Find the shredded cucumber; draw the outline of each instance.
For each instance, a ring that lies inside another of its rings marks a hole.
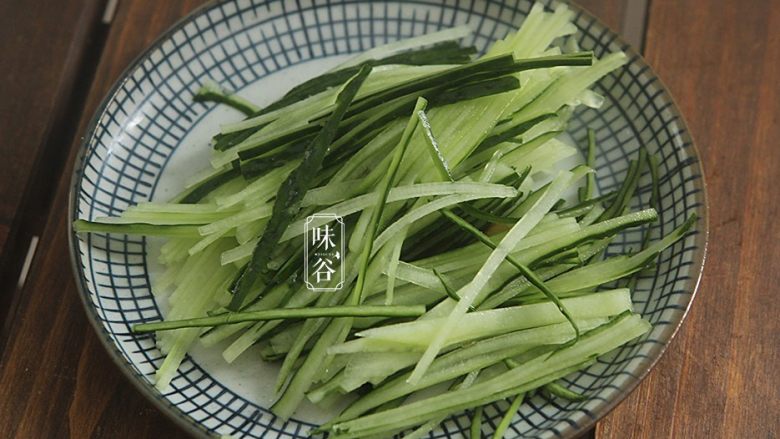
[[[471,31],[463,26],[392,43],[361,53],[332,70],[298,85],[264,108],[208,82],[196,93],[196,101],[228,105],[246,116],[223,124],[211,140],[211,166],[190,179],[185,190],[167,202],[147,201],[129,207],[119,217],[79,219],[72,224],[76,233],[125,234],[165,237],[158,259],[165,269],[152,285],[156,300],[167,305],[164,319],[127,328],[152,333],[164,357],[153,379],[160,390],[168,386],[194,342],[211,349],[224,343],[222,357],[228,364],[258,344],[261,361],[279,362],[272,412],[284,420],[294,415],[304,398],[324,406],[347,398],[352,403],[319,429],[335,438],[386,437],[413,427],[410,437],[424,437],[445,418],[466,409],[474,410],[471,433],[481,437],[482,405],[507,398],[512,400],[493,437],[502,437],[527,393],[537,389],[571,400],[587,399],[555,382],[647,332],[650,325],[633,311],[631,292],[639,272],[652,265],[660,253],[686,236],[696,221],[693,215],[684,225],[655,241],[645,232],[640,246],[632,254],[603,256],[609,243],[628,228],[645,226],[659,218],[658,159],[644,149],[630,161],[624,180],[614,192],[598,195],[596,132],[589,131],[585,164],[571,167],[577,151],[562,136],[574,112],[585,106],[597,112],[605,99],[589,87],[627,62],[623,52],[606,53],[598,59],[573,43],[575,13],[562,3],[549,12],[536,3],[519,30],[496,42],[483,57],[472,59],[476,50],[456,43]],[[331,220],[314,214],[338,215],[343,220],[343,278],[323,281],[336,291],[311,291],[303,281],[304,263],[312,264],[324,255],[311,249],[305,226],[318,230]],[[645,190],[640,178],[648,166],[653,182],[651,208],[628,212],[634,195]]]

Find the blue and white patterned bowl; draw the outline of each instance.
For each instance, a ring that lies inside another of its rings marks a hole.
[[[73,219],[117,215],[130,205],[151,199],[164,200],[178,191],[187,177],[207,166],[207,140],[221,123],[236,117],[230,110],[192,102],[191,96],[207,77],[260,103],[268,103],[293,85],[332,66],[350,54],[397,39],[467,23],[475,30],[471,43],[482,49],[520,24],[532,5],[530,1],[452,1],[414,0],[390,2],[348,1],[316,2],[311,0],[277,1],[225,1],[200,8],[163,35],[131,65],[106,98],[92,121],[74,172],[69,216]],[[656,362],[679,327],[691,303],[704,262],[707,223],[704,183],[696,152],[683,121],[670,96],[653,72],[620,38],[584,11],[576,12],[579,46],[598,55],[621,49],[629,54],[630,64],[600,81],[595,90],[607,97],[604,109],[578,111],[569,130],[574,139],[584,139],[586,126],[595,128],[601,145],[597,165],[599,190],[606,191],[617,186],[640,145],[660,155],[661,222],[652,226],[657,236],[678,227],[692,212],[700,216],[696,231],[663,253],[654,272],[642,277],[634,295],[637,311],[654,324],[653,332],[566,379],[566,385],[591,397],[577,403],[534,397],[523,405],[507,434],[514,437],[571,437],[588,428],[627,395]],[[151,383],[152,374],[162,359],[151,337],[131,336],[129,326],[139,321],[160,319],[160,311],[148,288],[155,269],[153,243],[143,238],[95,234],[79,237],[71,232],[71,248],[76,278],[89,316],[117,364],[156,405],[191,432],[199,436],[229,434],[239,437],[304,438],[317,416],[281,422],[268,411],[268,396],[262,387],[271,380],[271,372],[253,360],[236,369],[216,361],[213,354],[197,352],[184,361],[168,392],[160,394]],[[460,437],[469,424],[465,414],[451,418],[429,437]],[[613,254],[639,246],[641,230],[621,235],[608,250]],[[496,425],[507,404],[503,402],[491,405],[485,412],[485,433]],[[646,206],[650,191],[643,190],[639,197]]]

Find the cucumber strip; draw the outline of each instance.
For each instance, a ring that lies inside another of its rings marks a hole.
[[[557,379],[591,359],[610,351],[646,333],[651,325],[636,315],[621,315],[610,323],[584,334],[578,343],[558,351],[552,355],[542,355],[525,363],[523,367],[510,370],[484,382],[478,383],[467,389],[458,390],[407,404],[401,407],[380,412],[344,422],[334,423],[330,429],[339,438],[350,438],[393,431],[418,424],[441,412],[450,413],[498,400],[526,391]]]
[[[263,142],[291,128],[299,127],[308,122],[326,116],[333,111],[339,87],[335,86],[286,107],[272,110],[240,122],[226,124],[221,127],[221,134],[217,135],[215,161],[224,164],[238,157],[236,151],[227,151],[232,148],[239,150],[247,146],[246,142]],[[436,65],[414,66],[391,65],[374,67],[355,98],[368,96],[409,80],[449,69],[452,65]]]
[[[213,234],[220,234],[257,220],[262,220],[272,216],[273,206],[269,204],[265,204],[249,209],[244,210],[228,217],[210,223],[199,227],[197,232],[202,236],[207,236]]]
[[[409,199],[436,195],[459,194],[451,195],[446,205],[484,198],[508,198],[516,195],[516,189],[504,185],[480,183],[457,183],[424,183],[412,185],[401,186],[391,189],[387,199],[387,203]],[[321,211],[323,213],[332,213],[344,217],[368,208],[375,203],[379,195],[375,193],[369,193],[343,202]],[[305,218],[292,223],[282,236],[280,243],[303,234]],[[316,227],[325,223],[328,219],[310,221],[310,227]]]
[[[469,439],[481,439],[482,435],[481,425],[482,425],[483,410],[483,406],[480,406],[475,409],[474,414],[471,420],[470,431]]]
[[[283,330],[278,332],[269,339],[262,351],[268,356],[283,356],[290,352],[294,347],[295,342],[299,335],[303,327],[303,323],[297,323],[289,326]]]
[[[561,3],[555,8],[554,13],[546,13],[544,5],[540,4],[534,4],[527,18],[517,32],[508,34],[506,38],[495,43],[488,53],[494,53],[513,52],[516,57],[532,56],[544,50],[553,43],[556,38],[572,34],[578,30],[571,23],[574,17],[574,13]]]
[[[253,325],[227,347],[223,351],[222,355],[226,362],[231,363],[249,348],[270,332],[279,327],[283,323],[282,319],[277,321],[258,322]],[[301,307],[314,303],[321,294],[313,292],[304,288],[300,293],[293,296],[288,303],[284,304],[284,308]]]
[[[186,190],[183,194],[176,198],[176,202],[184,204],[194,204],[199,202],[215,190],[240,176],[240,169],[231,166],[230,168],[213,175],[198,183]]]
[[[624,182],[621,186],[616,197],[597,220],[598,221],[619,215],[626,209],[637,188],[638,184],[646,159],[646,153],[645,149],[640,149],[639,157],[635,160],[631,160]]]
[[[560,133],[559,131],[552,131],[540,135],[526,142],[518,144],[507,142],[503,142],[487,148],[472,155],[461,163],[456,172],[456,176],[462,175],[468,172],[471,172],[499,151],[503,157],[516,151],[520,154],[527,154],[539,148],[547,142],[557,137]]]
[[[282,181],[285,180],[295,167],[299,165],[299,161],[293,161],[272,170],[252,182],[244,188],[237,192],[216,198],[215,201],[220,209],[227,209],[251,199],[262,198],[266,199],[275,194],[275,190],[277,190]]]
[[[250,322],[286,319],[305,319],[321,317],[372,317],[376,316],[389,317],[417,317],[425,313],[425,306],[332,306],[330,307],[308,308],[286,308],[271,310],[264,310],[240,312],[231,312],[215,316],[137,324],[133,326],[133,332],[139,333],[198,327],[207,327],[244,322]]]
[[[317,403],[330,393],[335,391],[348,392],[355,390],[365,384],[370,383],[378,384],[397,371],[414,364],[419,357],[419,353],[409,352],[373,352],[371,353],[359,353],[336,357],[346,359],[346,366],[336,377],[326,384],[308,393],[307,398],[313,402]]]
[[[142,223],[152,225],[188,225],[205,224],[222,219],[232,214],[232,212],[190,213],[146,212],[129,208],[118,217],[105,217],[96,219],[97,222],[116,224],[125,224]]]
[[[498,194],[492,194],[488,197],[468,194],[446,196],[430,202],[410,211],[386,228],[376,239],[374,243],[374,248],[379,249],[398,233],[405,228],[412,225],[426,216],[439,211],[439,210],[465,202],[485,198],[505,198],[513,195],[515,192],[505,192],[506,197]]]
[[[217,233],[207,236],[200,240],[196,243],[188,250],[188,254],[191,256],[196,254],[202,251],[210,245],[227,235],[228,230],[224,230]]]
[[[420,110],[415,113],[421,125],[431,159],[442,181],[447,181],[454,182],[454,179],[447,163],[439,147],[437,140],[433,133],[431,124],[424,110]]]
[[[599,205],[594,205],[591,209],[587,214],[583,216],[579,223],[579,224],[583,226],[587,226],[592,224],[596,221],[598,217],[602,215],[605,209]]]
[[[158,261],[169,268],[184,260],[189,256],[188,249],[199,240],[192,238],[169,238],[167,242],[161,247],[160,254]]]
[[[493,177],[503,155],[500,151],[496,151],[484,166],[479,176],[478,181],[483,182],[489,182],[493,181]],[[520,184],[515,185],[519,190]]]
[[[399,375],[377,387],[350,405],[335,421],[354,418],[368,412],[385,403],[435,385],[451,380],[475,370],[480,370],[530,351],[538,346],[551,346],[563,344],[573,339],[575,334],[567,322],[530,329],[521,330],[478,341],[438,357],[432,364],[430,371],[417,385],[407,383],[409,372]],[[416,352],[416,359],[409,364],[404,364],[409,352],[375,353],[350,354],[355,356],[372,355],[386,356],[400,362],[393,372],[401,370],[414,363],[420,354]],[[585,330],[591,330],[609,322],[606,318],[578,320],[580,326]],[[389,372],[389,365],[383,369],[384,374]]]
[[[371,132],[378,126],[382,126],[404,113],[409,111],[413,107],[416,97],[414,96],[402,96],[372,111],[369,116],[355,125],[341,135],[337,136],[337,140],[329,147],[328,155],[333,155],[333,151],[336,151],[347,143],[356,138]],[[260,155],[268,151],[269,143],[265,143],[252,147],[243,149],[238,153],[240,160],[247,160]],[[297,139],[295,133],[279,138],[287,140],[288,136],[292,138],[292,146],[300,142],[305,138]],[[306,126],[316,127],[318,124],[312,123]],[[280,141],[276,141],[269,145],[275,146]],[[307,132],[314,130],[307,128]]]
[[[377,108],[387,102],[406,95],[418,95],[423,90],[458,85],[487,80],[522,71],[549,67],[571,65],[591,65],[594,59],[590,52],[517,60],[510,55],[505,55],[483,59],[464,65],[460,65],[438,72],[413,78],[391,85],[364,96],[358,96],[347,112],[348,117]],[[317,132],[319,125],[316,121],[308,124],[290,127],[281,132],[274,130],[273,136],[254,134],[222,155],[213,157],[212,165],[216,167],[223,166],[238,157],[240,151],[265,145],[265,149],[281,145],[300,136]],[[223,127],[223,131],[237,129],[236,126]]]
[[[418,36],[400,40],[380,46],[375,47],[353,57],[337,66],[337,69],[343,69],[349,67],[355,66],[369,60],[386,58],[418,47],[435,44],[443,42],[457,40],[471,35],[472,32],[468,25],[462,25]]]
[[[648,163],[652,181],[651,188],[650,206],[657,209],[661,208],[659,202],[660,198],[659,181],[658,158],[657,154],[648,154]],[[648,226],[644,233],[640,250],[646,249],[650,242],[652,229]],[[638,280],[640,273],[636,273],[629,281],[627,285],[632,289],[634,289]]]
[[[142,223],[130,223],[102,222],[82,220],[75,220],[73,223],[73,230],[78,233],[107,233],[133,235],[174,237],[189,238],[199,237],[198,229],[198,225],[158,225]]]
[[[528,121],[506,127],[502,125],[500,133],[492,134],[480,143],[475,150],[475,153],[481,153],[486,150],[508,141],[511,141],[515,138],[522,135],[538,124],[557,116],[556,112],[548,114],[544,114]]]
[[[629,60],[623,52],[616,52],[607,55],[601,59],[593,62],[592,66],[579,69],[573,69],[569,72],[556,79],[554,83],[544,91],[529,104],[513,115],[512,120],[513,125],[539,116],[557,111],[574,97],[580,94],[588,87],[610,72],[624,65]]]
[[[542,218],[552,207],[572,180],[573,174],[569,172],[561,172],[553,181],[540,199],[529,211],[507,234],[485,262],[472,281],[457,293],[461,299],[430,341],[425,353],[421,358],[409,379],[412,384],[420,380],[433,360],[443,347],[449,334],[467,311],[479,297],[480,293],[492,275],[509,253],[517,244]]]
[[[429,88],[419,90],[415,93],[389,97],[377,108],[368,107],[364,113],[355,114],[349,119],[344,121],[337,136],[338,140],[331,146],[327,158],[331,161],[336,161],[359,149],[373,137],[377,128],[408,112],[412,107],[418,96],[430,96],[430,105],[435,107],[511,91],[519,87],[519,83],[515,77],[501,77],[484,81],[459,85],[452,89],[444,89],[439,85],[433,85]],[[305,145],[315,133],[319,123],[312,122],[299,128],[293,127],[272,138],[261,137],[248,139],[240,145],[240,149],[237,154],[240,160],[248,160],[258,156],[245,167],[242,161],[242,172],[245,177],[250,177],[273,166],[278,166],[283,160],[298,156]],[[279,151],[274,155],[268,156],[275,151]],[[277,156],[280,160],[271,160]],[[257,159],[268,157],[262,161]]]
[[[396,274],[399,262],[400,255],[404,240],[406,236],[406,230],[402,230],[399,235],[392,244],[392,250],[390,255],[390,259],[388,264],[388,268],[386,273],[387,277],[387,283],[386,290],[385,305],[393,305],[396,279]]]
[[[271,105],[268,109],[279,109],[298,102],[309,97],[323,92],[330,88],[339,86],[355,74],[363,65],[380,66],[400,64],[405,65],[460,64],[469,62],[472,56],[477,50],[473,47],[462,47],[454,41],[445,41],[434,45],[433,47],[418,49],[403,53],[389,53],[384,58],[367,59],[363,62],[328,72],[304,82],[291,89],[283,98]]]
[[[360,254],[360,261],[358,265],[358,275],[356,283],[349,300],[350,304],[357,305],[363,301],[363,290],[365,285],[367,272],[374,245],[374,238],[378,232],[383,212],[391,189],[394,185],[397,172],[410,141],[411,137],[417,126],[417,119],[413,116],[409,120],[398,145],[395,150],[385,178],[381,181],[377,190],[376,202],[371,212],[370,225],[365,236],[363,248]],[[423,98],[418,98],[412,114],[417,114],[426,108],[428,102]]]
[[[352,115],[365,111],[390,100],[425,89],[450,84],[480,81],[528,70],[560,66],[590,66],[593,62],[593,55],[589,52],[583,52],[574,54],[523,59],[516,60],[510,55],[502,55],[480,59],[469,64],[456,66],[446,70],[429,75],[409,80],[377,93],[358,99],[346,114]]]
[[[493,439],[502,439],[512,420],[516,414],[525,397],[525,393],[520,393],[515,397],[510,405],[499,423],[496,428],[493,435]]]
[[[479,220],[485,221],[489,223],[498,224],[513,224],[517,222],[520,218],[514,217],[509,217],[497,215],[491,213],[480,209],[465,203],[459,206],[465,213]]]
[[[220,267],[216,271],[212,271],[203,283],[193,284],[191,288],[187,288],[187,300],[179,304],[173,304],[168,316],[176,316],[190,317],[202,315],[210,308],[218,293],[223,291],[235,271],[232,267]],[[165,336],[158,335],[158,342],[165,347],[165,358],[155,374],[155,386],[163,392],[167,389],[179,366],[193,342],[197,339],[199,333],[198,329],[184,329],[170,333]],[[220,251],[219,245],[215,245],[203,253],[198,259],[201,264],[213,266],[213,263]]]
[[[222,325],[211,330],[201,335],[200,340],[201,344],[206,347],[211,347],[242,330],[251,326],[251,322],[246,322],[242,323],[229,325]],[[245,311],[255,311],[271,309],[279,306],[290,292],[291,288],[289,284],[283,283],[273,288],[257,302],[246,308]]]
[[[478,338],[504,333],[510,331],[531,328],[565,322],[566,320],[557,310],[556,306],[548,301],[537,304],[472,312],[465,315],[460,325],[452,330],[444,341],[443,346],[447,346]],[[586,319],[612,316],[631,309],[630,292],[626,289],[609,290],[561,300],[576,319]],[[383,326],[365,330],[357,333],[357,337],[377,339],[408,345],[410,349],[418,350],[427,346],[446,317]],[[346,346],[350,343],[357,343],[359,339],[345,343],[343,346],[331,348],[331,353],[346,353],[353,352]]]
[[[488,256],[490,250],[480,243],[474,243],[461,248],[411,262],[417,267],[431,268],[435,267],[441,272],[449,272],[455,269],[467,267],[473,265],[473,260]],[[581,229],[575,220],[570,218],[560,220],[550,217],[549,221],[543,220],[526,235],[512,251],[516,253],[524,249],[548,242],[552,238],[563,236]],[[492,236],[496,239],[501,239],[506,233],[499,233]],[[515,256],[522,257],[516,254]]]
[[[237,95],[229,93],[221,88],[217,83],[211,80],[206,80],[200,87],[193,97],[193,102],[213,102],[227,105],[241,112],[247,116],[250,116],[259,111],[260,107]]]
[[[344,329],[349,327],[352,318],[337,318],[330,322],[319,337],[296,373],[292,378],[281,398],[270,408],[273,413],[283,419],[289,419],[305,396],[309,388],[321,371],[322,364],[327,355],[327,347],[345,338]]]
[[[533,285],[543,293],[548,300],[555,304],[561,314],[568,320],[575,332],[574,342],[576,342],[580,335],[580,331],[575,322],[572,316],[565,306],[559,299],[529,267],[513,258],[511,254],[507,253],[506,260],[512,265]],[[461,228],[477,238],[481,242],[490,248],[495,251],[497,247],[489,237],[467,222],[450,211],[444,209],[443,215]]]
[[[245,244],[261,234],[263,230],[267,223],[267,220],[263,219],[259,220],[253,221],[236,227],[235,236],[236,240],[239,245]]]
[[[158,203],[152,202],[143,202],[134,206],[128,207],[125,212],[144,212],[166,214],[208,215],[212,215],[220,213],[220,211],[215,203],[199,204]]]
[[[442,287],[446,293],[448,297],[456,302],[460,301],[460,297],[457,294],[448,284],[442,275],[435,269],[433,269],[433,273],[438,279]],[[470,311],[474,311],[473,307]]]
[[[551,183],[547,183],[538,189],[530,193],[517,208],[513,210],[510,214],[519,217],[521,217],[527,213],[538,201],[545,193],[550,186]],[[576,181],[582,178],[592,171],[591,169],[583,165],[580,165],[575,167],[570,171],[573,175],[572,181]],[[552,206],[558,204],[561,198]],[[538,171],[538,167],[533,169]]]
[[[421,439],[428,434],[442,422],[443,422],[446,416],[437,416],[419,427],[409,434],[405,436],[405,439]],[[477,379],[479,371],[473,371],[466,376],[461,383],[457,385],[453,384],[450,389],[465,389],[471,386]]]
[[[670,233],[661,240],[655,243],[644,250],[631,256],[618,256],[588,265],[584,267],[570,271],[548,282],[548,287],[562,296],[571,295],[566,292],[575,292],[584,288],[590,288],[625,277],[643,269],[657,257],[659,253],[685,236],[695,223],[697,217],[693,214],[685,223]],[[509,289],[506,293],[502,292],[501,299],[505,301],[523,291]],[[543,297],[532,290],[524,292],[524,299],[537,299]],[[486,303],[499,300],[491,298]]]
[[[322,318],[306,320],[303,325],[286,354],[278,374],[274,390],[277,394],[282,390],[300,357],[307,345],[311,345],[312,338],[322,330],[327,321]],[[330,296],[324,295],[317,302],[316,306],[331,306],[342,301],[344,297],[343,289],[339,294]]]
[[[586,400],[587,398],[585,395],[575,392],[559,384],[555,383],[549,383],[544,386],[544,390],[551,396],[559,397],[567,400],[577,402]]]
[[[599,206],[604,202],[610,202],[616,198],[618,194],[617,190],[606,194],[591,198],[591,199],[578,203],[572,206],[563,208],[555,211],[560,217],[578,217],[591,211],[594,206]]]
[[[363,178],[373,170],[377,169],[377,165],[380,161],[389,157],[389,151],[396,146],[405,127],[405,123],[399,119],[391,123],[364,147],[359,150],[340,167],[336,174],[332,177],[331,182],[342,182],[349,179]],[[345,198],[335,199],[334,203],[350,197],[346,196]],[[368,184],[375,184],[372,179]]]
[[[279,167],[300,156],[307,145],[307,141],[312,140],[308,138],[304,141],[284,147],[284,150],[268,154],[240,162],[240,171],[245,180],[250,180],[265,174],[271,170]]]
[[[595,159],[596,147],[595,132],[592,128],[588,128],[587,133],[588,142],[586,158],[586,165],[592,169],[595,169]],[[596,187],[595,174],[589,174],[586,179],[585,184],[582,190],[579,194],[579,201],[582,202],[592,198]]]
[[[322,365],[332,362],[332,356],[327,353],[327,349],[332,345],[343,342],[350,332],[354,318],[350,317],[342,317],[331,320],[314,344],[311,350],[296,373],[291,379],[284,393],[271,409],[276,415],[286,419],[292,415],[313,383],[318,382],[318,377],[322,376]],[[368,271],[366,277],[366,283],[370,284],[378,279],[380,274],[377,264],[373,264]],[[346,271],[350,274],[346,277],[350,283],[357,277],[359,268],[353,267]],[[346,301],[350,303],[356,296],[353,290]],[[375,261],[383,261],[385,256],[379,255]],[[342,292],[350,292],[345,287]]]
[[[300,164],[282,184],[277,193],[272,215],[253,253],[251,260],[241,274],[232,291],[233,297],[229,306],[232,311],[240,308],[248,294],[250,289],[259,275],[267,270],[266,266],[270,258],[271,248],[277,245],[287,226],[294,216],[300,209],[300,203],[311,184],[312,179],[322,166],[322,162],[329,146],[336,134],[336,128],[344,116],[352,100],[371,69],[363,67],[360,72],[347,83],[337,99],[337,107],[308,148]]]

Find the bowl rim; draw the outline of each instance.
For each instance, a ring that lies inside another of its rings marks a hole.
[[[147,58],[187,24],[208,11],[230,0],[209,0],[180,18],[159,35],[122,70],[95,110],[82,135],[72,166],[68,199],[68,241],[70,261],[80,298],[88,319],[102,345],[114,363],[139,392],[159,410],[190,434],[204,438],[212,436],[205,426],[184,414],[179,407],[167,399],[139,374],[134,371],[131,362],[124,358],[111,335],[106,331],[97,315],[97,310],[88,300],[90,293],[81,272],[76,233],[73,228],[80,174],[90,143],[96,134],[96,129],[101,118],[122,87]],[[668,109],[681,129],[677,135],[682,137],[694,159],[691,164],[699,177],[692,182],[700,191],[696,196],[702,199],[697,209],[701,214],[697,223],[696,248],[692,256],[691,276],[686,282],[687,290],[691,290],[691,296],[677,324],[665,331],[668,337],[651,349],[649,362],[625,384],[621,386],[618,394],[599,407],[597,412],[584,423],[578,423],[576,427],[567,422],[561,431],[559,437],[575,437],[591,429],[617,407],[647,376],[658,363],[677,334],[688,315],[700,288],[709,244],[709,201],[706,181],[699,150],[675,99],[667,86],[644,57],[617,32],[592,13],[574,1],[558,0],[530,0],[543,2],[548,10],[551,5],[563,3],[574,11],[604,28],[625,53],[655,78],[664,95],[672,104]]]

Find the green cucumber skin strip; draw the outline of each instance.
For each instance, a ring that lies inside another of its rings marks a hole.
[[[525,393],[519,393],[514,399],[507,410],[493,434],[493,439],[502,439],[506,431],[509,427],[513,418],[517,411],[519,407],[522,403],[525,397]]]
[[[434,86],[439,86],[446,83],[457,81],[461,83],[472,77],[480,80],[492,78],[531,69],[570,65],[590,65],[592,61],[592,53],[555,56],[518,60],[514,60],[513,55],[504,55],[482,59],[466,65],[456,67],[421,78],[416,78],[396,85],[391,89],[379,92],[371,96],[367,96],[355,102],[354,106],[347,114],[351,115],[372,108],[394,98],[415,92],[419,90]]]
[[[608,202],[613,200],[619,193],[615,191],[581,202],[569,207],[554,211],[557,214],[561,217],[577,217],[590,211],[591,208],[603,202]],[[656,207],[655,205],[650,207]]]
[[[512,77],[504,77],[484,83],[478,83],[456,88],[452,90],[445,90],[440,86],[418,91],[420,96],[430,96],[430,107],[444,105],[469,100],[513,90],[519,87],[519,81]],[[338,140],[332,147],[327,156],[329,160],[339,154],[339,149],[351,139],[360,137],[380,126],[411,110],[418,94],[410,94],[395,98],[390,102],[383,103],[380,107],[380,111],[352,127],[340,127],[344,134],[337,136]],[[295,146],[310,138],[320,124],[313,122],[300,128],[300,132],[291,132],[268,140],[259,145],[241,150],[238,154],[240,160],[245,161],[266,153],[273,148],[283,148],[287,145]],[[298,134],[304,136],[299,139]]]
[[[212,176],[196,185],[187,192],[178,202],[184,204],[194,204],[199,202],[216,188],[241,175],[240,170],[235,167],[231,167],[231,168],[218,174]]]
[[[483,413],[483,406],[480,406],[475,409],[475,412],[471,420],[470,433],[469,439],[482,439],[482,431],[481,429]]]
[[[376,60],[369,60],[356,65],[320,75],[294,87],[279,100],[265,108],[248,116],[259,116],[294,104],[314,95],[325,91],[331,87],[336,87],[341,85],[354,75],[365,65],[377,66],[393,64],[415,65],[462,64],[470,61],[470,55],[476,52],[475,47],[460,47],[456,42],[443,42],[428,48],[418,49]],[[239,133],[252,133],[259,127],[256,126],[230,132],[230,134]],[[227,149],[235,144],[226,147],[216,148],[220,150]]]
[[[226,105],[239,111],[246,116],[250,116],[259,111],[260,107],[237,95],[227,93],[216,84],[204,84],[193,97],[193,101],[202,103],[209,102],[213,102]]]
[[[624,183],[620,188],[616,197],[601,215],[597,218],[596,222],[616,216],[621,215],[627,206],[636,190],[641,173],[645,163],[647,154],[645,148],[640,149],[638,159],[631,161]]]
[[[137,324],[133,327],[133,331],[138,333],[196,327],[209,327],[236,323],[286,319],[303,319],[325,317],[417,317],[425,313],[425,306],[419,305],[417,306],[339,306],[312,308],[289,308],[243,312],[230,313],[214,316],[181,320],[172,320],[150,323]]]
[[[532,69],[560,66],[583,66],[592,64],[592,53],[582,53],[581,54],[565,55],[516,60],[510,55],[505,55],[484,59],[419,78],[412,79],[395,85],[391,88],[378,91],[371,95],[360,98],[349,109],[345,116],[349,117],[382,105],[399,97],[415,93],[431,87],[440,87],[452,83],[462,83],[470,79],[480,81]],[[315,121],[295,131],[305,133],[316,132],[319,123]],[[294,132],[288,135],[293,136]]]
[[[347,108],[371,70],[363,66],[357,75],[351,79],[337,97],[337,107],[308,148],[304,158],[299,165],[282,184],[277,193],[272,215],[260,239],[246,268],[240,276],[235,286],[229,308],[234,311],[239,309],[255,281],[266,269],[271,256],[271,248],[276,246],[293,217],[298,213],[302,201],[313,177],[321,168],[327,149],[335,137],[337,127],[346,112]]]
[[[555,383],[550,383],[545,385],[544,389],[552,395],[571,401],[577,402],[587,399],[585,395],[575,392],[559,384]]]
[[[108,233],[134,235],[177,237],[200,237],[198,230],[199,225],[156,225],[141,223],[118,223],[114,224],[83,220],[75,220],[73,223],[73,230],[78,233]]]
[[[502,133],[489,136],[475,149],[474,154],[476,154],[482,151],[514,138],[524,133],[537,124],[552,117],[556,116],[555,112],[538,116],[530,120],[522,122]]]

